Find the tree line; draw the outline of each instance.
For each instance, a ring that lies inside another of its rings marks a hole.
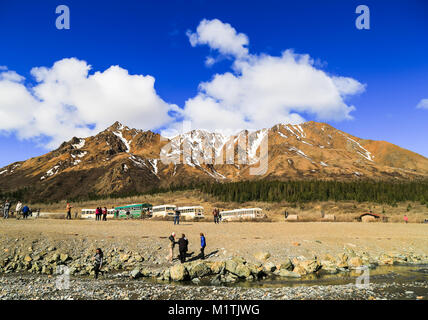
[[[256,181],[246,181],[223,183],[194,183],[182,185],[171,185],[167,187],[153,188],[143,192],[132,190],[126,190],[110,194],[99,194],[90,192],[84,196],[72,197],[66,200],[74,202],[92,200],[101,200],[109,198],[123,198],[142,195],[163,193],[188,190],[196,190],[214,197],[221,201],[228,202],[246,202],[250,201],[299,203],[319,201],[345,201],[372,202],[393,205],[406,201],[419,202],[428,206],[428,181],[415,181],[401,182],[362,180],[349,182],[341,181],[307,180],[283,181],[254,180]],[[8,198],[10,200],[25,199],[42,203],[52,203],[56,201],[43,199],[30,193],[28,187],[11,192],[0,192],[0,199]]]
[[[222,201],[243,202],[251,201],[278,202],[284,201],[292,203],[319,201],[349,201],[382,203],[392,205],[405,201],[417,201],[427,205],[428,201],[428,181],[402,182],[366,181],[357,181],[349,182],[316,180],[302,181],[273,181],[259,180],[257,181],[247,181],[227,183],[205,184],[200,187],[200,190],[217,198]]]

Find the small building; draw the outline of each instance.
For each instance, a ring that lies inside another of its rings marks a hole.
[[[360,215],[359,220],[362,222],[375,222],[383,220],[381,215],[370,212],[367,212]]]

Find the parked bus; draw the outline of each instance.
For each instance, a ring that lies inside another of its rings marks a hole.
[[[116,207],[117,208],[114,209],[119,211],[119,218],[126,218],[128,217],[127,212],[129,212],[129,218],[140,218],[151,217],[152,213],[152,205],[147,203],[142,203],[144,204],[134,204]]]
[[[204,208],[201,206],[187,206],[185,207],[179,207],[178,210],[180,211],[181,217],[183,217],[185,219],[195,219],[204,218]]]
[[[262,209],[258,208],[242,208],[244,209],[239,209],[223,211],[221,213],[222,221],[228,221],[244,219],[257,219],[265,217],[265,214],[263,214]]]
[[[95,219],[95,213],[96,209],[82,209],[81,212],[81,218],[88,219]],[[114,218],[115,209],[107,209],[107,219]]]
[[[152,216],[155,217],[173,217],[175,213],[176,207],[177,206],[173,205],[165,204],[166,205],[153,206],[152,209]]]

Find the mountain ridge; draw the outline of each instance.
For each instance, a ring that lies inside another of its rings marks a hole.
[[[300,124],[278,124],[272,127],[254,131],[243,130],[232,136],[205,130],[192,130],[168,139],[156,133],[128,127],[118,122],[93,136],[84,138],[74,137],[44,155],[13,163],[0,169],[0,193],[26,188],[30,199],[39,198],[49,200],[83,197],[89,193],[100,194],[109,194],[123,192],[144,192],[158,188],[204,182],[228,182],[259,179],[280,180],[318,179],[347,181],[359,179],[402,181],[428,179],[428,159],[418,154],[387,142],[358,138],[324,123],[311,121]]]

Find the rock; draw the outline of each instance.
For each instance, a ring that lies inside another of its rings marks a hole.
[[[119,260],[122,262],[126,262],[130,259],[130,255],[125,253],[123,253],[119,255]]]
[[[225,266],[225,262],[221,261],[217,261],[213,263],[212,263],[210,268],[211,268],[212,273],[217,274],[224,270]]]
[[[150,270],[143,268],[140,270],[141,275],[144,277],[148,277],[152,275],[152,272]]]
[[[338,262],[337,267],[342,268],[347,268],[348,266],[348,260],[349,258],[347,254],[343,253],[338,255]]]
[[[61,262],[65,263],[67,261],[71,259],[69,255],[64,253],[60,254],[60,258],[59,256]]]
[[[276,267],[274,263],[270,262],[266,262],[263,266],[263,271],[270,273],[274,272],[276,269]]]
[[[349,259],[348,264],[349,267],[355,268],[359,267],[363,265],[363,262],[361,258],[359,257],[351,257],[353,258]]]
[[[232,260],[236,262],[238,264],[246,264],[246,260],[242,257],[233,257]]]
[[[236,271],[237,265],[238,267],[238,263],[233,260],[227,260],[225,263],[225,270],[229,272],[234,274]]]
[[[290,277],[295,278],[299,278],[302,276],[299,273],[287,270],[288,269],[280,269],[278,275],[282,277]]]
[[[379,264],[384,265],[392,265],[394,264],[394,260],[393,257],[391,257],[387,255],[382,255],[379,259]]]
[[[194,278],[193,280],[192,278],[192,282],[196,284],[198,284],[202,281],[198,278]]]
[[[321,267],[324,272],[331,274],[335,274],[339,272],[339,271],[336,266],[332,261],[328,260],[322,260],[321,263]]]
[[[220,285],[221,283],[221,276],[222,275],[218,274],[211,280],[211,284],[216,285]]]
[[[265,261],[271,256],[269,252],[258,252],[254,254],[254,256],[257,260],[261,261]]]
[[[136,279],[142,276],[139,269],[138,268],[134,268],[136,269],[132,270],[130,274],[131,278]]]
[[[288,257],[288,259],[281,263],[280,268],[278,269],[282,270],[284,269],[287,270],[292,271],[294,267],[292,262]]]
[[[246,264],[246,266],[250,269],[251,273],[254,277],[259,278],[266,274],[265,273],[263,270],[263,266],[262,265],[258,265],[250,263]]]
[[[170,278],[174,281],[183,281],[187,279],[189,275],[187,269],[181,264],[177,264],[175,265],[169,269],[170,274]]]
[[[237,276],[233,274],[228,274],[222,278],[223,282],[230,283],[236,282],[238,280],[238,276]]]
[[[191,279],[196,278],[201,278],[206,276],[210,274],[211,273],[211,269],[207,264],[203,262],[199,262],[187,268],[188,270],[189,275]]]
[[[140,255],[138,254],[134,256],[134,260],[137,262],[143,262],[144,260],[144,258]]]
[[[302,260],[293,270],[293,271],[298,273],[301,275],[303,275],[313,273],[317,271],[321,268],[321,265],[318,260]]]
[[[49,251],[49,252],[57,250],[56,249],[56,247],[54,246],[50,246],[50,248],[49,246],[47,250]]]
[[[24,261],[28,263],[32,261],[33,260],[28,254],[26,257],[25,255]]]
[[[234,274],[238,276],[240,278],[246,278],[250,276],[251,275],[251,271],[249,267],[243,264],[239,264],[236,268]]]
[[[61,256],[57,253],[53,254],[52,256],[48,257],[47,262],[50,263],[54,263],[58,261],[59,261],[60,257]]]

